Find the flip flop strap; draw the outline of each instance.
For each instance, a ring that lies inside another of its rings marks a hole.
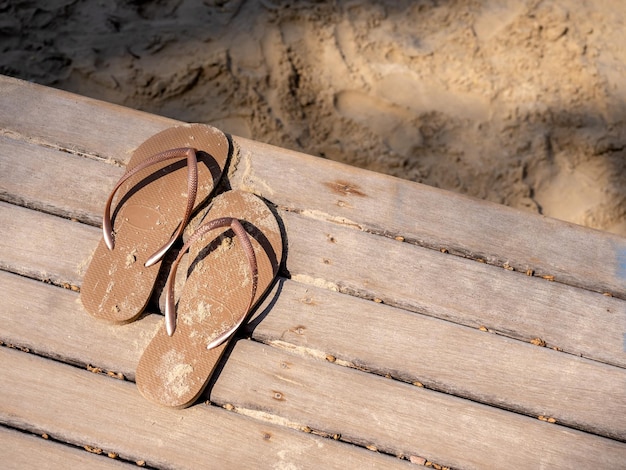
[[[186,147],[167,150],[154,155],[126,172],[118,182],[110,194],[107,200],[104,212],[103,221],[103,234],[105,242],[109,250],[113,250],[115,245],[111,219],[111,207],[114,196],[124,182],[141,171],[151,166],[168,160],[185,157],[187,158],[188,176],[187,180],[188,184],[187,204],[184,216],[176,231],[169,241],[146,260],[145,266],[148,267],[158,262],[171,247],[182,233],[193,211],[194,206],[197,193],[198,177],[196,150],[192,148]]]
[[[174,285],[177,269],[180,261],[191,245],[208,232],[218,228],[230,227],[242,244],[245,253],[252,273],[252,282],[250,300],[244,312],[234,326],[221,334],[207,345],[207,349],[211,349],[218,346],[233,334],[241,325],[247,316],[249,311],[253,304],[257,289],[258,279],[258,266],[256,256],[248,233],[243,226],[239,219],[230,217],[225,217],[212,220],[205,223],[198,228],[183,246],[172,266],[165,287],[166,292],[165,311],[166,330],[169,336],[173,335],[176,328],[176,316],[174,292]]]

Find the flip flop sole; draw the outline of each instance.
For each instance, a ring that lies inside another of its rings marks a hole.
[[[203,392],[232,336],[222,344],[210,350],[206,347],[217,335],[233,326],[242,315],[249,315],[252,275],[249,262],[242,244],[229,228],[212,231],[190,246],[188,275],[177,308],[177,329],[171,337],[167,335],[165,325],[161,327],[144,352],[139,362],[136,374],[137,388],[147,400],[169,407],[183,408],[193,403]],[[240,220],[248,233],[256,256],[258,271],[257,291],[252,306],[256,304],[272,283],[278,271],[283,247],[280,227],[274,215],[265,203],[255,195],[241,191],[230,191],[216,197],[205,217],[205,221],[226,217],[234,217]]]
[[[81,300],[86,310],[95,317],[117,323],[126,323],[134,320],[143,312],[150,298],[159,271],[160,261],[148,268],[143,263],[171,238],[183,218],[187,202],[187,179],[188,171],[185,158],[156,164],[138,172],[122,185],[118,192],[118,199],[113,218],[113,225],[115,233],[115,248],[109,251],[103,239],[98,245],[91,260],[81,287]],[[169,128],[149,138],[135,150],[127,168],[132,168],[158,153],[174,148],[191,147],[197,150],[198,170],[198,186],[195,204],[196,208],[208,198],[221,176],[228,158],[230,145],[225,135],[213,127],[197,124],[190,124]]]

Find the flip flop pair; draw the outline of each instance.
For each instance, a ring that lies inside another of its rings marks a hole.
[[[131,322],[140,316],[149,302],[164,256],[181,236],[185,229],[193,231],[171,266],[165,288],[165,317],[163,324],[142,355],[136,373],[137,386],[144,397],[162,405],[178,408],[189,406],[202,394],[230,339],[275,278],[282,255],[282,237],[278,221],[265,202],[253,194],[241,191],[228,191],[213,198],[207,210],[190,220],[212,194],[226,166],[230,145],[225,135],[214,128],[197,124],[170,128],[150,138],[135,150],[124,175],[114,188],[106,203],[103,221],[103,236],[92,258],[81,288],[81,300],[86,310],[95,317],[120,324]],[[186,279],[179,293],[174,282],[186,259],[187,265]],[[116,195],[118,199],[112,213],[111,208]]]

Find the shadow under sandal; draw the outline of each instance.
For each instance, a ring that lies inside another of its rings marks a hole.
[[[281,230],[275,216],[263,200],[253,194],[241,191],[230,191],[215,197],[201,224],[190,237],[174,262],[166,284],[166,317],[163,324],[142,355],[136,371],[136,382],[139,390],[146,399],[168,407],[181,408],[191,405],[203,392],[233,334],[248,316],[251,310],[271,285],[277,273],[283,250]],[[187,276],[178,305],[174,305],[174,281],[179,262],[189,249]]]
[[[103,236],[92,257],[81,287],[81,300],[84,307],[92,316],[117,323],[126,323],[134,320],[144,311],[155,285],[162,258],[181,234],[195,209],[209,197],[222,175],[229,155],[230,142],[221,131],[206,125],[192,124],[169,128],[149,138],[135,150],[124,174],[111,193],[106,203],[103,220]],[[111,207],[116,194],[119,198],[112,214]]]

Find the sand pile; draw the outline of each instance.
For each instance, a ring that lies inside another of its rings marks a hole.
[[[350,0],[343,1],[249,0],[109,0],[13,0],[0,3],[0,72],[181,120],[210,123],[230,133],[375,170],[581,224],[626,235],[626,4],[621,0],[582,2],[575,0],[402,1]]]

